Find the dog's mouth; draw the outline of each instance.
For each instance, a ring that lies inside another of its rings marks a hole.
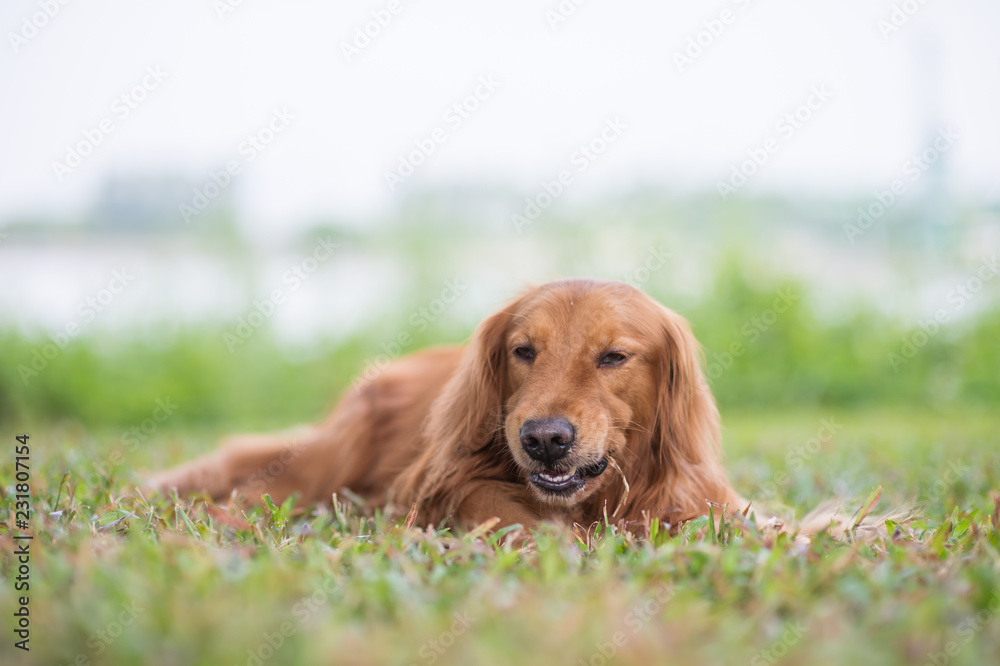
[[[605,456],[592,465],[585,467],[578,467],[565,470],[543,470],[529,474],[529,481],[536,487],[549,494],[563,496],[572,494],[582,489],[586,484],[587,479],[599,477],[606,469],[609,464]]]

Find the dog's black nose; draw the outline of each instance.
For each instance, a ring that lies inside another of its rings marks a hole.
[[[520,440],[526,453],[532,458],[549,465],[566,455],[572,446],[575,438],[575,432],[571,423],[563,418],[552,418],[525,421],[520,430]]]

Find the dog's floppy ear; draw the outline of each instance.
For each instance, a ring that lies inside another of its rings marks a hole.
[[[660,509],[671,507],[682,520],[708,512],[706,500],[731,504],[730,511],[735,507],[738,497],[732,489],[721,461],[720,428],[718,409],[700,367],[701,350],[686,321],[675,313],[661,306],[659,332],[661,339],[654,424],[649,450],[653,467],[647,478],[649,487],[640,489],[641,495],[649,494],[653,505]]]
[[[448,383],[432,408],[426,427],[429,439],[457,449],[478,450],[490,444],[502,429],[504,395],[506,383],[506,337],[511,317],[509,311],[516,305],[512,303],[485,320],[478,326],[453,378]]]
[[[455,512],[471,487],[469,481],[478,473],[485,458],[473,454],[491,445],[502,434],[503,410],[506,386],[506,338],[513,311],[520,300],[516,299],[481,323],[474,333],[453,376],[432,405],[422,433],[424,444],[417,460],[404,471],[389,490],[394,502],[402,502],[405,511],[416,501],[425,520],[437,523]]]
[[[658,371],[658,388],[653,448],[659,462],[670,465],[681,460],[693,463],[702,463],[707,458],[717,459],[720,449],[720,430],[718,410],[700,367],[701,349],[686,320],[669,309],[662,307],[660,329],[662,340]]]

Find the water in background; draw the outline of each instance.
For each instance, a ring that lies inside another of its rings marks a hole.
[[[0,318],[26,334],[113,331],[166,335],[180,327],[209,323],[235,328],[242,322],[270,327],[281,342],[295,346],[366,330],[383,320],[445,319],[466,329],[526,284],[570,276],[588,276],[628,281],[681,310],[707,294],[720,264],[736,256],[749,280],[763,284],[789,278],[802,282],[816,297],[809,304],[820,317],[836,317],[861,302],[905,320],[928,316],[957,286],[969,280],[1000,245],[1000,213],[994,210],[952,211],[949,225],[926,225],[914,211],[901,211],[851,235],[857,207],[851,203],[744,202],[728,205],[703,200],[621,199],[583,210],[559,209],[518,230],[511,221],[520,204],[515,196],[506,205],[456,203],[454,197],[430,195],[399,213],[394,222],[371,221],[369,225],[320,225],[294,242],[280,245],[255,243],[237,235],[221,238],[191,232],[175,233],[152,227],[104,224],[11,226],[0,246]],[[987,299],[971,300],[962,317],[987,307]]]

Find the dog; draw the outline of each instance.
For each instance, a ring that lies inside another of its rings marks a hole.
[[[296,493],[301,503],[323,502],[345,487],[372,504],[402,513],[415,510],[417,524],[471,529],[484,523],[530,527],[542,521],[589,526],[611,513],[628,523],[658,518],[673,525],[707,514],[712,504],[736,514],[745,503],[730,485],[721,460],[719,413],[700,366],[700,348],[685,320],[632,286],[612,281],[568,279],[529,289],[478,325],[468,346],[433,348],[394,361],[372,379],[351,386],[325,422],[282,434],[235,437],[204,457],[154,476],[148,483],[152,489],[225,498],[236,492],[255,501],[265,492],[277,503]]]

